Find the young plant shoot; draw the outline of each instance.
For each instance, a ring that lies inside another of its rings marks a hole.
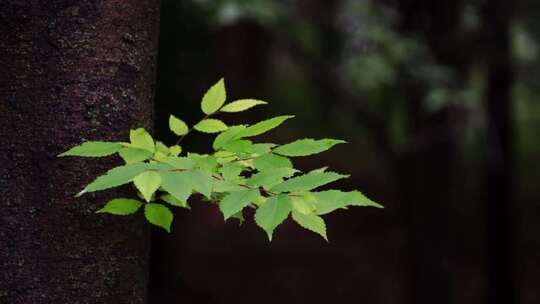
[[[191,127],[178,117],[171,115],[169,119],[170,130],[179,137],[177,142],[170,147],[155,139],[142,127],[129,132],[129,142],[88,141],[63,153],[58,156],[103,157],[118,154],[125,164],[111,169],[86,186],[77,196],[133,183],[138,198],[116,198],[108,202],[96,212],[121,216],[132,215],[141,209],[145,217],[151,224],[161,227],[169,232],[173,219],[172,207],[189,208],[189,200],[192,195],[197,194],[218,206],[225,220],[234,219],[243,221],[243,209],[255,208],[255,223],[263,229],[271,241],[275,229],[290,216],[300,226],[318,234],[327,240],[326,226],[322,215],[351,206],[383,207],[357,191],[326,190],[318,192],[317,188],[349,176],[321,168],[308,172],[302,172],[294,168],[292,158],[307,156],[323,152],[345,141],[334,139],[301,139],[282,145],[271,143],[255,143],[254,137],[274,129],[294,116],[287,115],[274,117],[251,125],[246,124],[230,126],[214,116],[220,113],[232,113],[244,111],[267,102],[253,99],[242,99],[226,103],[226,91],[223,78],[204,94],[200,105],[205,117]],[[209,154],[200,154],[184,151],[180,144],[183,138],[194,132],[217,134],[212,144],[213,152]]]

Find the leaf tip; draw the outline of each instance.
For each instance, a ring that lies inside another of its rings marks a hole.
[[[87,190],[85,187],[84,189],[80,191],[80,192],[75,195],[75,197],[79,197],[86,193],[87,191]]]
[[[374,201],[372,206],[376,208],[383,209],[384,209],[386,208],[382,205],[378,203],[375,202]]]

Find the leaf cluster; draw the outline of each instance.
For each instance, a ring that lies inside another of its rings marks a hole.
[[[189,200],[194,195],[200,195],[205,200],[218,206],[226,220],[233,218],[244,222],[243,212],[245,208],[255,208],[255,223],[263,229],[271,241],[275,229],[290,216],[301,227],[317,233],[327,240],[326,225],[321,215],[351,206],[362,206],[383,207],[357,191],[326,190],[318,192],[317,188],[348,176],[321,168],[308,172],[302,172],[294,168],[291,158],[307,156],[323,152],[345,141],[333,139],[302,139],[281,145],[273,143],[255,143],[252,138],[277,127],[294,116],[287,115],[279,116],[255,123],[229,126],[215,115],[222,113],[232,113],[244,111],[267,102],[253,99],[241,99],[226,103],[227,96],[223,78],[206,92],[201,101],[201,107],[204,117],[191,127],[178,117],[171,115],[169,119],[170,130],[179,137],[177,142],[169,146],[155,139],[142,127],[129,132],[129,142],[114,142],[92,141],[86,142],[63,153],[58,156],[103,157],[118,154],[125,164],[111,169],[87,185],[77,196],[132,183],[139,198],[114,198],[96,212],[122,216],[133,214],[142,208],[145,217],[150,223],[169,231],[174,218],[171,207],[189,208]],[[201,154],[184,151],[180,145],[183,138],[194,131],[216,135],[212,145],[213,153]]]

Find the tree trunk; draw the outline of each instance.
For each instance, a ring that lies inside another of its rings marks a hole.
[[[508,304],[517,303],[514,277],[514,257],[512,251],[515,249],[511,201],[513,176],[512,171],[512,115],[511,98],[514,79],[512,61],[510,31],[514,5],[512,1],[498,0],[486,4],[484,9],[484,32],[486,36],[487,70],[487,84],[485,96],[485,102],[487,122],[487,151],[485,167],[486,182],[485,199],[487,214],[487,265],[488,279],[487,302],[495,304],[501,303]]]
[[[0,303],[144,303],[146,297],[149,232],[141,216],[121,217],[94,214],[109,198],[130,194],[124,189],[74,198],[74,194],[109,167],[118,163],[118,159],[78,159],[56,158],[57,154],[85,140],[125,140],[128,129],[138,126],[151,127],[152,108],[159,14],[159,0],[74,0],[40,1],[1,0],[0,6],[0,64],[3,70],[0,76],[0,202]]]

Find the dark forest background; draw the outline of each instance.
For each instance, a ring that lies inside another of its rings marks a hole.
[[[352,174],[352,179],[335,185],[346,190],[359,189],[387,209],[357,208],[327,215],[330,243],[288,222],[278,228],[271,244],[251,220],[241,227],[234,221],[226,223],[215,207],[195,202],[191,211],[177,211],[171,235],[155,231],[151,250],[150,303],[409,303],[420,304],[473,303],[540,304],[540,171],[537,164],[540,160],[540,62],[538,58],[540,35],[540,2],[534,0],[452,1],[412,0],[162,0],[155,129],[158,137],[175,142],[166,123],[170,112],[193,123],[200,118],[199,101],[206,88],[224,76],[231,99],[249,97],[270,101],[269,105],[239,116],[223,117],[228,123],[253,122],[276,115],[294,114],[298,116],[264,138],[282,144],[301,137],[328,137],[346,139],[349,143],[317,157],[297,159],[299,168],[316,168],[325,163],[335,170]],[[190,148],[204,152],[212,137],[185,141]]]

